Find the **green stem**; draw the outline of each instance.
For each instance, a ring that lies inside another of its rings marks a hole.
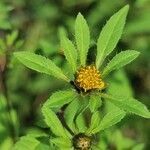
[[[7,76],[7,67],[4,67],[6,68],[2,71],[0,68],[0,74],[1,80],[0,78],[1,82],[1,90],[6,99],[7,107],[6,109],[8,116],[9,121],[11,124],[9,127],[12,132],[12,137],[14,138],[12,138],[15,143],[17,136],[16,128],[15,127],[11,113],[11,112],[13,109],[12,104],[8,96],[7,81],[6,83],[7,79],[5,78],[7,78],[6,74]]]

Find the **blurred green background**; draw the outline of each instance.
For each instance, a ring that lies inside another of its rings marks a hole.
[[[45,56],[51,59],[59,66],[63,68],[67,73],[67,66],[62,51],[59,40],[59,32],[64,28],[70,34],[68,35],[72,40],[74,37],[74,23],[76,15],[80,12],[85,16],[89,25],[92,39],[90,52],[88,57],[89,61],[94,59],[93,51],[95,50],[96,39],[97,39],[102,28],[111,15],[127,4],[131,5],[127,19],[127,22],[121,39],[116,49],[115,53],[127,49],[134,49],[141,52],[140,57],[130,65],[129,65],[122,71],[114,74],[110,79],[111,82],[116,85],[118,90],[124,94],[126,94],[126,88],[138,99],[150,108],[150,0],[68,0],[0,0],[0,149],[3,150],[11,149],[15,141],[21,136],[26,134],[29,129],[41,126],[40,117],[40,106],[51,94],[54,90],[62,89],[68,87],[63,82],[35,72],[26,68],[15,60],[12,55],[14,51],[23,51],[21,50],[31,51]],[[129,138],[140,143],[144,143],[146,150],[150,150],[150,121],[133,115],[128,115],[119,126],[119,132],[114,130],[108,131],[113,133],[112,138],[107,141],[111,143],[113,138],[117,135],[121,133],[124,141],[128,144],[125,138]]]

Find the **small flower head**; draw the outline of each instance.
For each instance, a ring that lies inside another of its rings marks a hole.
[[[91,147],[92,142],[91,141],[91,137],[88,136],[82,133],[78,134],[73,137],[73,145],[75,149],[76,150],[89,150]]]
[[[102,79],[101,76],[100,72],[97,70],[95,66],[91,65],[90,66],[82,67],[77,71],[75,81],[76,86],[79,87],[79,88],[84,90],[85,92],[89,90],[98,89],[103,89],[105,85],[105,84]]]

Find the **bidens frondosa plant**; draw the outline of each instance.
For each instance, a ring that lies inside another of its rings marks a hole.
[[[52,134],[50,139],[53,149],[58,149],[67,150],[74,149],[85,150],[92,149],[92,150],[101,148],[101,144],[99,144],[100,139],[94,137],[100,132],[120,121],[128,113],[132,113],[146,118],[150,118],[150,113],[144,104],[133,98],[128,96],[117,96],[119,92],[119,88],[113,95],[108,93],[107,90],[111,84],[108,77],[111,72],[124,66],[134,60],[139,54],[139,52],[132,50],[126,50],[116,54],[106,65],[106,58],[115,48],[121,36],[125,22],[129,6],[127,5],[120,10],[111,17],[103,28],[97,42],[97,53],[95,62],[87,63],[87,56],[90,45],[90,35],[89,28],[85,19],[80,13],[77,16],[75,23],[75,46],[73,43],[64,33],[61,37],[61,47],[63,51],[71,70],[68,68],[71,72],[72,76],[70,77],[54,64],[51,60],[39,55],[28,52],[17,52],[14,54],[17,59],[26,66],[36,71],[50,75],[68,82],[70,88],[62,91],[58,91],[52,94],[52,95],[44,104],[42,108],[42,113],[46,123],[50,127]],[[102,111],[99,107],[103,104],[101,100],[105,100],[114,106],[102,117]],[[63,113],[61,114],[62,122],[58,119],[56,114],[63,106]],[[103,89],[107,89],[104,92]]]

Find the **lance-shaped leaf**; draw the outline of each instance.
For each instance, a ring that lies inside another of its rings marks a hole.
[[[150,118],[150,113],[146,106],[139,101],[131,97],[130,98],[122,97],[123,98],[119,97],[114,97],[110,95],[104,94],[101,95],[101,96],[109,100],[115,105],[121,109],[130,113],[133,113],[137,115],[141,116],[145,118]]]
[[[72,142],[69,138],[65,138],[60,137],[56,138],[50,139],[50,142],[56,145],[57,148],[60,148],[65,150],[66,149],[71,149],[72,146]]]
[[[85,119],[85,115],[84,117],[83,113],[80,113],[76,118],[75,122],[76,126],[77,130],[78,128],[78,133],[84,133],[87,129]]]
[[[103,77],[107,75],[112,71],[120,68],[124,66],[134,60],[140,53],[134,50],[125,50],[127,51],[123,51],[118,54],[112,58],[112,59],[107,65],[102,74]]]
[[[100,123],[96,128],[91,131],[92,134],[94,134],[100,131],[101,130],[103,130],[110,127],[115,124],[121,121],[121,119],[123,119],[125,115],[125,112],[119,109],[117,109],[112,111],[111,111],[104,116]]]
[[[46,124],[50,127],[51,131],[57,136],[61,137],[65,137],[66,139],[67,135],[66,130],[64,129],[60,121],[56,115],[52,110],[47,107],[43,106],[42,109],[42,113],[45,119]]]
[[[97,46],[97,50],[96,63],[96,67],[99,68],[103,62],[107,55],[109,55],[113,50],[118,42],[120,38],[124,27],[127,14],[129,7],[127,4],[125,7],[124,7],[111,17],[103,28],[98,39]]]
[[[100,115],[99,111],[95,111],[92,116],[90,125],[87,131],[86,132],[87,134],[91,134],[93,129],[97,128],[99,126],[101,118]]]
[[[89,28],[86,21],[82,15],[81,14],[80,12],[77,16],[75,23],[75,37],[78,53],[79,53],[80,63],[83,66],[85,66],[86,62],[87,55],[89,47],[90,41],[90,35]]]
[[[28,136],[24,136],[20,138],[20,139],[15,145],[13,149],[14,150],[21,150],[19,149],[24,150],[28,150],[26,149],[31,150],[36,150],[36,147],[39,146],[37,145],[41,143],[36,139],[34,137],[30,136],[26,135]]]
[[[73,43],[66,37],[65,36],[60,39],[62,40],[61,45],[63,50],[66,58],[70,65],[74,73],[76,71],[77,65],[77,52],[76,48],[75,48]]]
[[[100,96],[96,94],[91,94],[93,95],[90,95],[89,103],[89,107],[91,111],[92,112],[96,111],[101,105],[102,104],[101,97]]]
[[[41,73],[45,73],[46,74],[51,75],[59,79],[62,79],[66,81],[70,81],[69,80],[63,73],[60,68],[57,67],[51,60],[44,57],[40,55],[35,54],[30,52],[15,52],[14,55],[19,61],[27,67]]]
[[[69,128],[75,132],[75,127],[74,120],[79,108],[80,108],[80,103],[78,98],[76,97],[67,107],[65,110],[64,115],[65,120],[68,126],[69,127],[71,127]]]
[[[60,47],[62,50],[63,44],[63,39],[64,37],[68,37],[66,29],[63,27],[59,27],[58,31],[60,43]]]
[[[74,92],[72,89],[70,90],[59,91],[52,94],[52,96],[50,96],[50,98],[44,103],[44,107],[45,106],[49,108],[58,108],[58,109],[62,107],[64,105],[72,101],[76,96],[75,90]]]
[[[85,118],[84,113],[87,109],[89,105],[88,98],[87,96],[81,98],[80,96],[80,101],[78,111],[75,117],[75,123],[76,127],[78,130],[78,132],[85,132],[87,130]]]

